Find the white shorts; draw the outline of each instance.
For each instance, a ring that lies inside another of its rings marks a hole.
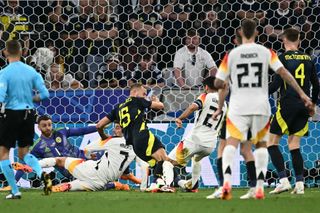
[[[270,123],[270,118],[269,116],[259,115],[238,115],[228,114],[227,116],[226,127],[227,131],[226,132],[226,138],[231,137],[238,139],[241,141],[244,141],[251,140],[254,145],[258,142],[264,141],[266,142],[268,140]],[[249,137],[248,139],[248,132],[250,129],[251,135],[250,139]]]
[[[104,187],[105,183],[99,178],[97,174],[97,170],[95,168],[97,164],[96,161],[91,160],[85,161],[83,159],[67,157],[65,163],[65,167],[77,180],[70,182],[71,186],[71,190],[75,190],[75,189],[79,190],[94,191],[102,190]]]
[[[181,165],[185,167],[194,155],[196,161],[200,161],[203,158],[210,155],[214,149],[214,147],[207,147],[199,145],[194,143],[183,141],[182,141],[178,143],[178,144],[169,154],[169,158],[176,161]]]

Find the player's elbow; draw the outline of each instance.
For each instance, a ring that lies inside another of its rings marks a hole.
[[[152,102],[151,108],[153,109],[160,110],[164,109],[164,104],[161,102]]]

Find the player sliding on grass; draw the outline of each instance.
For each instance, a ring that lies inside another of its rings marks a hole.
[[[268,152],[266,147],[267,135],[269,128],[269,119],[271,112],[268,97],[268,69],[269,67],[276,72],[291,86],[296,90],[302,100],[307,107],[311,108],[312,104],[309,98],[303,91],[292,76],[283,66],[274,52],[260,45],[254,43],[257,32],[255,22],[246,18],[241,25],[241,35],[243,44],[231,51],[230,54],[226,54],[220,66],[216,77],[215,84],[216,88],[224,88],[226,80],[230,81],[231,92],[229,110],[227,114],[227,144],[223,151],[222,163],[224,176],[223,192],[222,199],[231,199],[232,177],[232,171],[231,169],[236,150],[240,142],[246,141],[249,128],[252,134],[250,141],[254,144],[256,148],[254,153],[257,178],[256,192],[255,195],[256,199],[264,199],[264,190],[263,185],[267,170],[268,160]],[[221,114],[223,105],[224,98],[221,92],[219,92],[221,98],[219,98],[219,109],[215,112],[214,116]]]
[[[303,168],[303,159],[300,150],[300,143],[301,137],[308,135],[308,123],[309,113],[303,102],[299,99],[299,95],[289,86],[284,83],[280,76],[276,75],[274,80],[270,86],[269,89],[270,94],[274,93],[280,86],[280,99],[278,103],[278,109],[272,120],[270,130],[270,139],[268,142],[268,150],[272,161],[277,171],[280,178],[280,184],[269,194],[277,194],[291,189],[291,186],[286,174],[283,157],[278,147],[281,138],[283,134],[288,135],[288,146],[291,154],[293,167],[295,172],[296,184],[292,194],[304,194]],[[312,85],[312,100],[314,107],[318,99],[319,89],[319,82],[317,76],[316,69],[311,57],[303,52],[299,51],[300,38],[298,29],[288,28],[283,32],[283,41],[286,52],[280,56],[280,60],[295,78],[298,83],[305,92],[309,95]],[[311,111],[311,115],[315,112]]]
[[[185,183],[185,188],[189,190],[193,189],[200,177],[201,167],[200,161],[203,158],[210,155],[216,146],[218,134],[221,128],[226,111],[226,103],[222,109],[223,113],[218,116],[218,120],[216,122],[211,118],[213,114],[218,107],[218,95],[217,90],[213,85],[215,77],[209,76],[203,82],[205,92],[200,95],[175,121],[178,128],[182,128],[182,121],[187,118],[194,112],[196,112],[194,125],[191,131],[185,139],[178,143],[176,147],[169,153],[169,158],[175,161],[182,166],[186,166],[189,161],[192,160],[192,178]],[[171,184],[174,178],[173,165],[171,171],[167,177],[166,184]]]

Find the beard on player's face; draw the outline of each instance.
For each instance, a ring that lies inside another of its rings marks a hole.
[[[44,121],[39,124],[39,130],[42,132],[40,133],[46,137],[50,137],[52,133],[52,122],[50,121]]]

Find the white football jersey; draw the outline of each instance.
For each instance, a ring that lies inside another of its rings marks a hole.
[[[130,164],[135,158],[136,156],[131,145],[126,145],[124,140],[114,140],[114,138],[109,139],[104,146],[106,151],[105,151],[103,156],[97,161],[95,169],[97,170],[97,174],[100,178],[101,180],[112,181],[116,180],[121,176],[123,172]]]
[[[275,72],[283,66],[275,52],[261,45],[253,43],[243,44],[230,51],[230,54],[226,54],[219,68],[216,78],[226,81],[229,77],[231,92],[228,113],[240,115],[264,115],[269,116],[271,113],[270,105],[268,99],[268,71],[269,67]]]
[[[216,143],[216,139],[221,128],[226,113],[227,107],[226,103],[224,103],[223,112],[218,118],[218,120],[212,120],[212,114],[217,110],[218,106],[218,93],[202,93],[197,99],[194,103],[198,105],[199,110],[196,111],[195,120],[194,125],[189,135],[184,140],[201,145],[207,147],[215,147]]]

